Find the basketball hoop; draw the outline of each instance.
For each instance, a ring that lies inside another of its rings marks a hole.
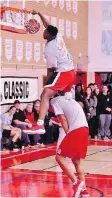
[[[7,31],[23,34],[29,33],[30,34],[36,34],[39,30],[40,29],[39,16],[36,14],[30,14],[32,13],[26,10],[19,9],[10,7],[1,7],[1,29]]]

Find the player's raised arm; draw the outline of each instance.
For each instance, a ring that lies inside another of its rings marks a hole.
[[[32,13],[33,15],[38,14],[40,17],[42,21],[45,28],[49,27],[47,26],[50,25],[49,21],[45,18],[47,17],[43,17],[45,16],[39,12],[37,12],[33,10]]]
[[[49,21],[45,18],[47,17],[45,17],[39,12],[38,14],[40,17],[42,21],[45,28],[49,27],[47,26],[50,25]]]

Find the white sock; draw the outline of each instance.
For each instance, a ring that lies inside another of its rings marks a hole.
[[[39,119],[37,122],[38,125],[43,125],[44,123],[44,121]]]

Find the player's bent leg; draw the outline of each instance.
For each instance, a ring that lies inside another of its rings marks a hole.
[[[69,169],[69,164],[66,158],[57,154],[56,157],[55,156],[57,162],[62,169],[68,176],[71,180],[73,182],[75,182],[77,180],[75,174],[74,176],[74,171]]]
[[[44,89],[41,95],[41,101],[39,115],[39,120],[44,120],[47,112],[49,108],[49,99],[54,96],[57,92],[58,91],[55,91],[47,87],[45,88]]]
[[[44,89],[41,96],[41,100],[39,114],[39,118],[37,122],[36,130],[35,134],[43,134],[45,133],[44,120],[49,108],[49,99],[54,96],[57,92],[58,91],[55,91],[47,87],[45,88]],[[27,132],[29,133],[28,130]]]

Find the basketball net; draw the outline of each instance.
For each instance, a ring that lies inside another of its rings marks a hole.
[[[36,34],[39,30],[40,29],[39,16],[36,14],[34,15],[30,12],[26,10],[19,9],[10,7],[1,7],[0,11],[1,17],[0,16],[1,20],[0,23],[1,27],[1,31],[2,30],[18,33],[23,34],[31,33],[29,34]]]

